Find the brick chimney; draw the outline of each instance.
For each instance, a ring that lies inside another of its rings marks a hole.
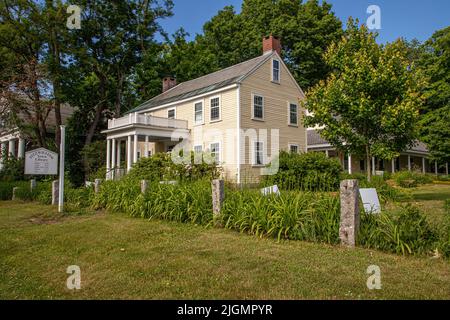
[[[263,54],[269,51],[276,51],[281,57],[281,43],[279,38],[275,36],[271,35],[263,38]]]
[[[165,92],[170,89],[176,86],[177,85],[177,81],[175,77],[164,77],[162,83],[162,92]]]

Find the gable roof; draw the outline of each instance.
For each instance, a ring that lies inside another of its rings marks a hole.
[[[147,101],[126,113],[136,112],[149,109],[169,103],[192,97],[228,86],[240,82],[267,60],[273,56],[274,52],[269,52],[257,57],[201,77],[178,84],[178,85]]]

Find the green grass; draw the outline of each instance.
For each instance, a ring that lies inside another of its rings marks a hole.
[[[361,248],[351,249],[335,246],[297,241],[277,241],[273,239],[259,238],[223,229],[206,228],[194,225],[127,217],[121,214],[107,214],[103,213],[63,216],[56,213],[54,208],[33,203],[9,202],[0,202],[0,299],[252,299],[450,299],[450,264],[448,260],[419,257],[404,257]],[[382,290],[367,290],[366,268],[373,264],[380,266],[382,274]],[[81,269],[81,291],[66,290],[66,268],[70,265],[78,265]]]

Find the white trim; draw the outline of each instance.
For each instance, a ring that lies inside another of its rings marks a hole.
[[[288,148],[290,153],[291,151],[291,146],[296,146],[297,148],[297,153],[300,153],[300,145],[296,143],[288,143]]]
[[[252,147],[252,166],[265,166],[266,164],[266,158],[265,145],[263,141],[255,140],[253,140]],[[262,144],[262,148],[260,151],[262,154],[262,163],[260,164],[256,163],[256,150],[257,152],[256,145],[258,143]]]
[[[193,102],[194,122],[193,120],[194,125],[204,125],[205,123],[205,106],[204,99],[200,100],[198,100]],[[197,103],[201,103],[202,105],[202,121],[200,122],[196,122],[196,112],[195,107]]]
[[[218,144],[219,146],[219,163],[216,163],[216,165],[221,165],[222,163],[222,145],[221,141],[213,141],[215,142],[210,142],[209,145],[209,153],[212,153],[212,147],[210,147],[214,144]]]
[[[240,122],[241,118],[240,109],[241,109],[240,104],[240,85],[238,85],[237,92],[237,141],[236,146],[237,144],[237,183],[240,184],[241,176],[240,172],[241,166],[241,132],[240,128],[241,124]]]
[[[216,96],[211,96],[209,99],[209,122],[211,123],[218,122],[222,120],[222,102],[221,95],[214,95]],[[216,98],[219,99],[219,118],[217,119],[212,120],[211,115],[211,109],[212,111],[211,104],[211,100],[216,99]]]
[[[239,85],[236,83],[231,85],[215,90],[205,93],[191,97],[184,99],[175,101],[158,106],[154,107],[151,107],[137,111],[136,112],[140,113],[153,112],[157,110],[164,109],[168,107],[186,103],[194,100],[198,100],[205,97],[223,92],[224,92],[237,87]]]
[[[287,104],[287,112],[288,124],[289,126],[293,126],[298,127],[299,125],[299,107],[298,103],[292,102],[293,101],[288,101]],[[291,105],[295,105],[296,107],[296,113],[297,123],[291,123],[290,112],[290,107]]]
[[[173,111],[172,110],[174,111],[174,118],[172,119],[177,119],[176,113],[177,113],[176,107],[171,107],[173,108],[168,108],[167,111],[167,118],[169,118],[169,111]]]
[[[261,121],[265,121],[265,99],[264,95],[257,93],[252,92],[251,97],[252,101],[251,102],[251,119],[254,120]],[[262,99],[262,118],[256,117],[255,118],[254,111],[254,102],[255,96],[263,98]]]
[[[271,82],[277,84],[281,84],[281,64],[280,59],[272,57],[271,62]],[[278,63],[278,80],[275,80],[274,77],[274,61],[277,61]]]

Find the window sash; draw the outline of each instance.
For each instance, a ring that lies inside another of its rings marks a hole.
[[[220,163],[220,143],[212,143],[210,146],[210,150],[211,156],[213,156],[215,160],[216,164]]]
[[[263,119],[264,115],[264,99],[262,96],[254,95],[253,102],[253,117],[257,119]]]
[[[195,121],[196,124],[204,122],[203,121],[203,103],[199,102],[194,105]]]
[[[272,80],[275,82],[279,82],[280,78],[280,62],[277,60],[273,60],[272,67],[273,67],[272,72]]]
[[[167,115],[168,118],[171,119],[175,119],[175,109],[169,109]]]
[[[290,145],[290,152],[293,153],[298,153],[298,149],[299,149],[298,145]]]
[[[197,145],[195,146],[194,147],[194,152],[197,153],[202,153],[202,147],[201,145]]]
[[[254,164],[257,165],[263,165],[264,163],[264,152],[263,143],[261,142],[255,142],[254,147]]]
[[[289,123],[295,125],[299,124],[298,123],[298,106],[295,104],[290,104],[289,111]]]
[[[211,121],[218,120],[220,119],[220,100],[218,97],[210,100]]]

